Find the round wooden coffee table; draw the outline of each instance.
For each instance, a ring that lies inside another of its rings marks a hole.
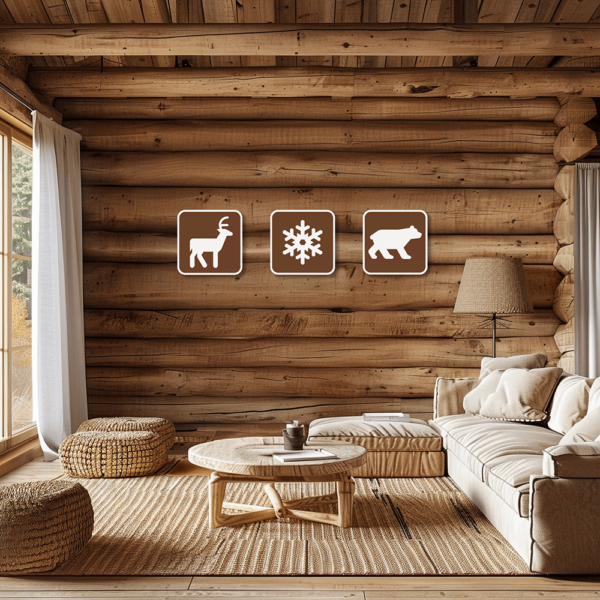
[[[209,499],[210,527],[233,526],[276,518],[290,517],[344,527],[351,527],[355,483],[349,472],[365,463],[367,459],[365,448],[345,442],[323,442],[306,444],[305,449],[325,448],[337,455],[336,459],[282,463],[273,458],[273,454],[284,452],[283,438],[252,437],[222,440],[197,445],[189,449],[188,458],[191,463],[213,471],[209,484]],[[224,502],[227,483],[244,483],[248,482],[265,482],[264,488],[273,508]],[[283,501],[273,484],[277,482],[336,482],[337,491],[333,494]],[[338,503],[338,514],[314,512],[304,509]],[[240,510],[242,514],[222,514],[222,508]]]

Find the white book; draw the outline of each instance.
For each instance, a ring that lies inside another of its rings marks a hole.
[[[408,422],[410,422],[410,415],[405,413],[393,413],[363,413],[363,419],[368,422],[379,421]]]
[[[274,459],[282,463],[301,461],[313,461],[339,458],[335,454],[323,449],[313,449],[311,450],[290,451],[285,453],[273,454]]]

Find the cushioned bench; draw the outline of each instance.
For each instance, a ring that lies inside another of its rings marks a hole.
[[[366,422],[361,417],[340,417],[319,419],[312,422],[309,428],[308,440],[312,442],[336,440],[344,441],[365,447],[367,451],[367,462],[361,467],[354,470],[351,475],[358,477],[439,477],[445,475],[445,455],[441,436],[424,421],[412,418],[410,422],[392,422],[388,421]]]

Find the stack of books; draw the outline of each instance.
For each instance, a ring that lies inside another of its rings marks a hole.
[[[363,413],[363,418],[365,422],[379,422],[383,421],[396,422],[410,422],[410,415],[405,413],[393,412],[387,413]]]

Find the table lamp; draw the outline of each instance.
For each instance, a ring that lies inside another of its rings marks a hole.
[[[497,323],[500,327],[509,328],[510,321],[496,315],[533,313],[533,307],[529,298],[525,281],[524,271],[521,259],[509,258],[469,258],[466,262],[453,313],[478,314],[484,318],[481,328],[493,327],[493,357],[496,357],[496,333]]]

